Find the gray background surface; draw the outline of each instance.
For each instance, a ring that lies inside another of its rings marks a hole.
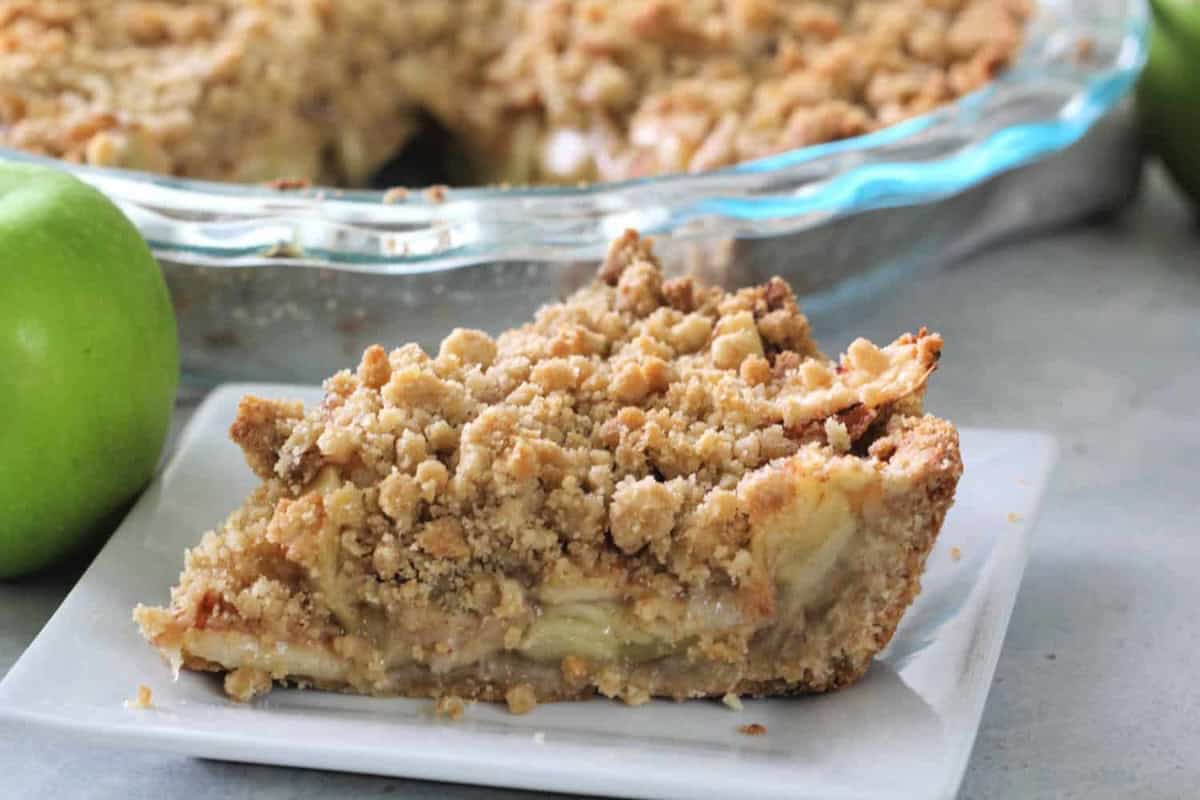
[[[860,334],[880,341],[923,324],[944,334],[947,344],[943,367],[933,381],[927,407],[961,425],[1043,429],[1059,437],[1061,458],[1034,534],[1033,549],[962,791],[963,798],[1179,798],[1200,796],[1200,523],[1200,228],[1158,171],[1152,171],[1137,204],[1117,217],[1034,240],[1012,242],[945,271],[919,276],[871,308],[847,310],[845,325],[827,324],[817,333],[831,352]],[[279,768],[237,765],[82,745],[69,739],[6,723],[0,731],[0,797],[141,798],[312,798],[329,796],[425,798],[530,797],[534,794]],[[59,604],[85,565],[82,561],[28,581],[0,584],[0,674],[7,671]]]

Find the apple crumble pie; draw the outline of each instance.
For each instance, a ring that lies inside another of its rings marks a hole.
[[[391,351],[369,347],[356,369],[329,378],[319,407],[246,396],[230,429],[262,483],[229,518],[192,548],[168,608],[137,607],[134,619],[176,668],[224,671],[227,694],[246,700],[280,682],[353,692],[505,701],[517,712],[540,702],[604,694],[636,705],[655,695],[676,698],[824,691],[845,686],[863,674],[919,590],[921,572],[962,473],[955,427],[922,411],[923,389],[939,358],[943,340],[925,329],[881,347],[859,338],[838,361],[822,356],[787,284],[780,280],[730,293],[684,278],[664,280],[647,241],[629,232],[613,244],[594,284],[495,340],[480,331],[456,329],[431,356],[413,344]]]
[[[663,173],[706,170],[792,148],[860,134],[934,108],[984,84],[1013,59],[1021,41],[1029,0],[366,0],[339,3],[326,0],[193,0],[189,2],[63,0],[56,2],[0,2],[0,144],[92,164],[128,167],[184,176],[242,181],[304,176],[325,184],[362,185],[432,119],[460,144],[479,181],[546,182],[622,179]]]

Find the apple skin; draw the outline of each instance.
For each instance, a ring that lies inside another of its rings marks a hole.
[[[1191,0],[1152,0],[1153,24],[1150,53],[1137,90],[1137,103],[1148,140],[1177,184],[1195,203],[1200,203],[1200,4]]]
[[[103,194],[66,174],[45,168],[0,161],[0,431],[0,579],[37,571],[70,552],[105,518],[128,502],[153,475],[170,423],[179,371],[178,342],[171,303],[159,266],[132,223]]]

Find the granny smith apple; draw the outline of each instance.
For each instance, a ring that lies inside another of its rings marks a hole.
[[[102,520],[131,499],[153,474],[168,429],[178,377],[178,344],[172,308],[159,267],[133,224],[103,194],[60,171],[0,161],[0,432],[0,577],[11,577],[39,569],[72,550]]]
[[[1145,70],[1139,83],[1137,97],[1139,109],[1149,141],[1178,185],[1195,200],[1200,203],[1200,0],[1152,0],[1153,26],[1150,52]]]

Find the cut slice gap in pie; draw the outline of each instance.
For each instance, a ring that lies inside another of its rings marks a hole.
[[[880,348],[860,338],[836,362],[820,354],[789,287],[780,279],[730,294],[683,279],[664,281],[647,241],[629,233],[613,244],[594,284],[495,340],[477,330],[455,329],[432,357],[416,346],[367,349],[357,369],[327,379],[321,406],[246,397],[230,432],[263,482],[225,522],[186,554],[186,566],[166,608],[138,607],[133,613],[144,634],[177,668],[222,671],[229,696],[246,700],[279,682],[366,694],[506,700],[513,709],[600,693],[635,705],[648,699],[817,692],[848,686],[864,673],[919,590],[921,570],[952,500],[962,466],[954,426],[921,411],[925,383],[937,363],[943,341],[923,330]]]

